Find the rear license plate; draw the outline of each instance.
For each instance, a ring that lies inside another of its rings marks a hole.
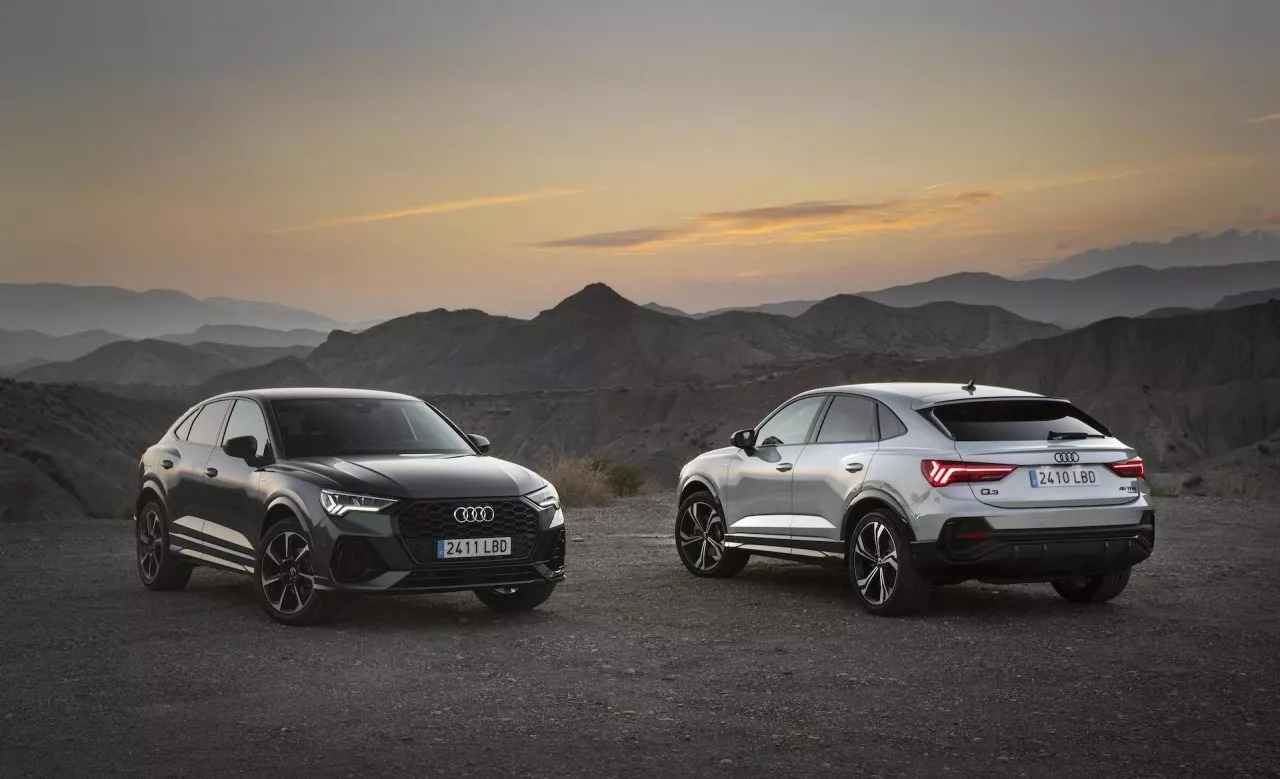
[[[1076,468],[1034,468],[1029,471],[1031,486],[1035,488],[1052,487],[1073,487],[1094,486],[1098,484],[1097,468]]]
[[[511,537],[496,537],[494,538],[464,539],[453,540],[449,539],[437,539],[437,559],[503,556],[511,554]]]

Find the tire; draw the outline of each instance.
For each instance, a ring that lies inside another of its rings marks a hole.
[[[902,616],[920,611],[927,605],[933,581],[917,568],[910,553],[910,540],[901,520],[893,513],[884,509],[873,509],[859,519],[851,534],[846,557],[855,597],[866,611],[877,616]]]
[[[511,587],[477,589],[473,591],[479,600],[492,609],[499,612],[525,611],[534,609],[547,600],[555,589],[557,583],[548,582],[527,584]]]
[[[721,507],[710,492],[703,490],[692,494],[682,501],[677,512],[674,535],[678,554],[686,569],[695,576],[713,578],[728,578],[740,572],[750,559],[748,553],[725,548],[724,539],[727,528]]]
[[[1074,602],[1102,603],[1117,597],[1127,586],[1131,573],[1130,567],[1098,575],[1082,577],[1078,580],[1061,580],[1052,582],[1052,586],[1059,595],[1068,600]]]
[[[137,568],[142,584],[151,590],[164,591],[181,589],[188,583],[194,566],[183,561],[169,547],[169,535],[165,513],[159,502],[153,500],[146,503],[135,523],[136,558]]]
[[[295,517],[287,517],[273,524],[264,535],[260,544],[254,576],[256,589],[263,608],[274,621],[291,626],[302,626],[319,624],[327,620],[332,611],[332,599],[329,594],[315,588],[310,536]]]

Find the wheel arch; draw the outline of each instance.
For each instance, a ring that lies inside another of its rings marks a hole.
[[[678,497],[677,506],[681,504],[693,494],[700,491],[704,491],[709,492],[719,503],[720,497],[709,479],[699,475],[691,477],[681,486]]]
[[[292,517],[298,520],[306,529],[310,530],[310,524],[307,520],[306,514],[295,501],[285,496],[278,496],[270,501],[264,514],[261,526],[259,530],[258,539],[262,538],[273,524],[283,518]]]
[[[889,493],[876,489],[867,489],[857,495],[846,511],[841,531],[841,542],[848,543],[853,530],[864,515],[876,509],[883,509],[892,513],[899,521],[911,541],[916,541],[916,536],[909,519],[910,515],[900,501]]]
[[[143,484],[134,503],[135,521],[145,505],[152,500],[157,501],[167,517],[169,513],[163,487],[158,481],[148,478]]]

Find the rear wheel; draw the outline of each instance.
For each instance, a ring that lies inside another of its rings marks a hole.
[[[884,509],[873,509],[860,519],[852,532],[847,553],[850,577],[855,590],[855,596],[866,611],[879,616],[899,616],[919,611],[928,603],[932,581],[915,567],[909,548],[909,539],[897,517]]]
[[[504,612],[530,610],[540,605],[548,599],[556,587],[556,583],[536,583],[507,587],[486,588],[474,590],[475,595],[486,605],[496,611]]]
[[[700,491],[691,495],[682,502],[678,511],[675,530],[676,545],[681,561],[690,572],[698,576],[714,578],[730,577],[740,572],[749,560],[749,554],[725,547],[725,538],[727,526],[720,508],[714,497],[708,491]]]
[[[190,579],[193,566],[184,562],[170,550],[166,519],[162,508],[157,501],[150,501],[144,507],[135,524],[138,572],[143,585],[153,590],[175,590],[183,588]]]
[[[1099,603],[1108,601],[1118,596],[1127,586],[1131,573],[1130,567],[1098,575],[1075,577],[1052,582],[1052,586],[1059,595],[1070,601]]]
[[[260,601],[267,614],[275,621],[292,626],[314,625],[324,621],[330,616],[331,604],[328,594],[316,588],[310,537],[295,518],[290,517],[274,523],[263,537],[258,556],[255,575]]]

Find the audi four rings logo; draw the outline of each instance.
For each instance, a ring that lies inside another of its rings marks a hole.
[[[454,509],[453,516],[456,522],[462,523],[483,522],[494,520],[494,511],[492,506],[461,506]]]
[[[1080,458],[1078,453],[1074,452],[1057,452],[1054,456],[1056,462],[1061,463],[1078,463]]]

